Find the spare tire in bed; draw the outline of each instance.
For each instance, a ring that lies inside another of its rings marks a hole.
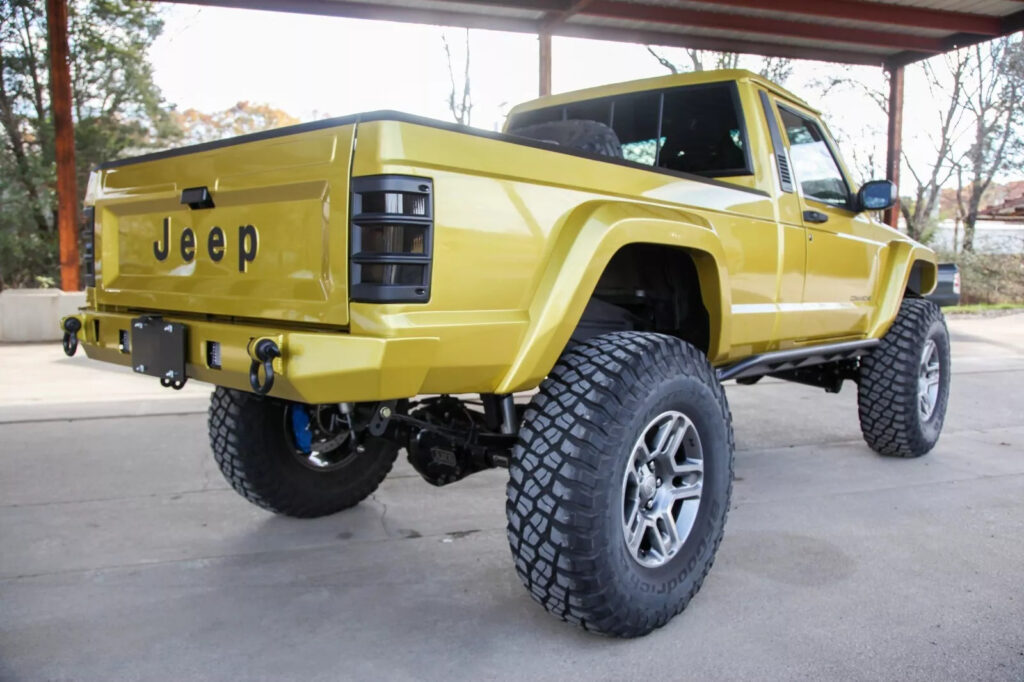
[[[595,121],[585,120],[564,120],[537,124],[511,130],[511,135],[548,142],[579,151],[622,159],[623,156],[620,141],[613,129],[606,125]]]

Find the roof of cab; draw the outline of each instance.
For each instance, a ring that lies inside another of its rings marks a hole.
[[[684,73],[623,82],[542,97],[519,104],[510,110],[509,117],[519,113],[576,102],[597,99],[609,96],[699,84],[738,81],[749,81],[816,114],[820,113],[794,94],[760,75],[744,69],[730,69]]]

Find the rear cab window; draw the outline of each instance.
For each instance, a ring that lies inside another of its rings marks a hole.
[[[754,175],[736,83],[726,82],[685,86],[665,90],[626,94],[529,111],[514,115],[509,123],[508,132],[513,135],[530,126],[564,120],[590,120],[609,126],[616,134],[622,147],[622,161],[659,170],[715,178]]]

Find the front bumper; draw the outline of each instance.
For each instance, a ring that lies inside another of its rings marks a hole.
[[[212,322],[171,316],[160,316],[168,322],[177,322],[187,326],[186,373],[189,378],[250,392],[249,371],[253,359],[249,352],[253,342],[262,338],[272,338],[281,350],[281,357],[272,360],[276,378],[269,395],[290,400],[312,403],[375,401],[408,397],[418,394],[434,361],[438,345],[438,338],[379,338],[354,336],[341,332],[284,330],[280,328],[244,323]],[[122,348],[122,337],[132,329],[131,320],[140,315],[84,310],[73,316],[82,323],[77,339],[89,358],[131,367],[130,348]],[[208,365],[207,343],[220,343],[220,370]]]

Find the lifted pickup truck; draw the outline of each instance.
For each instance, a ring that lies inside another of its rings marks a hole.
[[[594,631],[620,636],[644,635],[679,613],[699,589],[722,539],[733,479],[733,432],[723,382],[771,375],[837,392],[847,379],[857,384],[863,437],[881,455],[916,458],[934,447],[943,423],[950,383],[949,339],[939,307],[923,299],[936,283],[936,255],[871,217],[894,203],[896,187],[882,180],[856,187],[817,112],[785,89],[745,71],[719,71],[644,80],[538,99],[514,108],[503,133],[490,133],[390,112],[355,115],[108,163],[93,172],[88,186],[88,307],[62,321],[67,353],[81,344],[90,358],[125,365],[177,389],[190,378],[215,384],[208,420],[212,451],[227,480],[246,499],[275,513],[314,518],[353,506],[376,490],[403,447],[412,465],[430,484],[445,485],[488,467],[508,466],[507,528],[516,570],[533,597],[553,614]],[[512,394],[537,389],[523,406]]]

